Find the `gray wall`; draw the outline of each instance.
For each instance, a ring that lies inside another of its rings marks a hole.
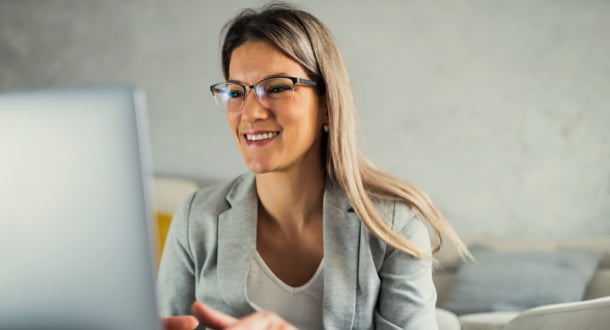
[[[380,167],[427,190],[460,233],[467,235],[550,237],[589,237],[610,235],[610,13],[610,1],[579,0],[559,1],[315,1],[298,1],[328,24],[340,44],[355,87],[360,114],[361,146]],[[218,64],[219,31],[223,23],[242,6],[260,5],[262,1],[132,1],[0,0],[0,91],[112,81],[132,82],[148,91],[152,148],[156,173],[191,178],[205,184],[229,178],[246,170],[225,124],[223,114],[215,109],[207,86],[222,79]]]

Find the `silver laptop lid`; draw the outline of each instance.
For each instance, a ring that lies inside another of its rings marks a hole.
[[[152,253],[149,201],[146,187],[150,171],[145,111],[142,94],[124,86],[107,86],[93,88],[0,94],[0,329],[160,329],[154,286],[154,265]]]

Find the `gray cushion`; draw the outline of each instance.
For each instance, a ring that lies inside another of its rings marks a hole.
[[[446,298],[441,307],[450,310],[457,314],[477,313],[499,311],[518,311],[542,305],[582,300],[587,285],[599,263],[600,258],[599,254],[585,252],[569,252],[565,251],[557,252],[538,251],[524,252],[501,252],[480,246],[474,246],[469,249],[477,261],[466,263],[461,266],[449,291]]]

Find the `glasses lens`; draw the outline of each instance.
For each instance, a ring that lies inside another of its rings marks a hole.
[[[294,93],[295,86],[292,80],[287,78],[270,78],[259,83],[256,87],[256,92],[259,98],[265,105],[273,108],[278,105],[283,101],[289,100],[293,97]]]
[[[213,86],[213,92],[216,104],[223,110],[230,111],[239,110],[243,102],[244,96],[244,88],[240,85],[232,83],[221,83]]]

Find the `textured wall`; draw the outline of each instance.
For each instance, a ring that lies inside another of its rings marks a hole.
[[[426,189],[458,229],[464,235],[555,237],[610,236],[610,41],[610,1],[369,1],[301,1],[303,7],[315,13],[329,26],[340,43],[355,87],[360,113],[361,143],[366,153],[381,167]],[[133,82],[148,91],[152,148],[156,172],[193,178],[203,183],[228,178],[246,170],[225,125],[224,115],[215,109],[207,86],[222,79],[218,65],[219,32],[222,25],[239,7],[257,5],[262,1],[62,1],[0,0],[0,90],[72,85],[113,81]]]

